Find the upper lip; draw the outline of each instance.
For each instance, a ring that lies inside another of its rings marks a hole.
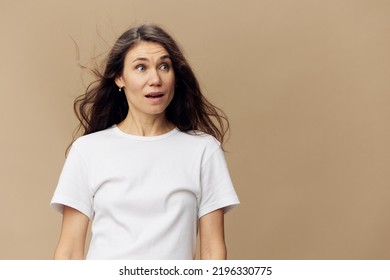
[[[148,93],[144,96],[146,97],[153,96],[164,95],[164,93],[162,92],[152,92]]]

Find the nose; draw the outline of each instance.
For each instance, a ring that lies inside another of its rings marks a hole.
[[[150,71],[149,76],[149,85],[152,86],[161,86],[162,82],[161,78],[157,70],[154,69]]]

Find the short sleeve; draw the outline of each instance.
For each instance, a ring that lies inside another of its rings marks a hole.
[[[92,197],[89,186],[88,179],[88,167],[85,160],[75,146],[73,145],[64,164],[58,183],[50,204],[52,208],[62,213],[63,211],[64,205],[74,208],[92,219],[93,216]]]
[[[200,217],[218,209],[223,208],[225,213],[227,212],[240,203],[232,183],[225,158],[222,150],[220,147],[212,153],[210,157],[206,159],[201,168],[201,196],[198,215]]]

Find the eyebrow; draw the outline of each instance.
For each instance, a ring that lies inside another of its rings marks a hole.
[[[132,62],[133,63],[136,61],[149,61],[149,59],[144,57],[139,57],[135,58]],[[166,55],[161,56],[159,60],[170,59],[170,57],[168,54]]]

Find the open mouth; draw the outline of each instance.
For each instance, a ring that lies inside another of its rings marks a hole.
[[[145,95],[146,98],[149,98],[154,99],[159,98],[165,95],[162,93],[152,93],[150,94]]]

